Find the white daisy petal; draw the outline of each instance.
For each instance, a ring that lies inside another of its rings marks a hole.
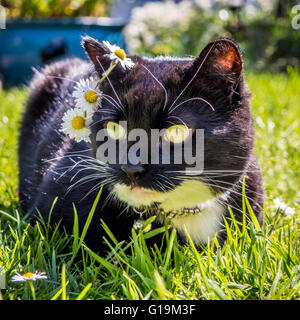
[[[289,207],[288,206],[285,210],[285,215],[288,217],[290,217],[294,215],[295,213],[295,208]]]
[[[282,197],[277,197],[279,198],[276,198],[273,200],[275,207],[280,209],[283,210],[288,206],[283,202]]]
[[[112,52],[113,52],[118,49],[120,49],[120,48],[119,46],[110,44],[109,41],[103,41],[103,44]]]
[[[28,272],[22,275],[18,273],[15,274],[11,279],[12,282],[20,282],[20,283],[28,281],[35,281],[40,280],[47,279],[46,273],[45,272],[41,272],[35,271],[37,272]]]
[[[101,104],[101,99],[102,93],[96,87],[97,83],[96,81],[92,81],[88,79],[84,80],[85,79],[80,79],[80,81],[76,83],[75,89],[72,94],[72,95],[75,99],[77,109],[78,108],[80,108],[85,111],[90,115],[92,115],[98,108]]]
[[[103,41],[103,43],[107,48],[110,52],[110,53],[106,55],[108,56],[110,60],[114,61],[121,64],[121,65],[124,69],[128,69],[132,68],[135,64],[130,58],[127,58],[126,52],[121,48],[118,46],[110,44],[108,41]]]
[[[90,142],[90,140],[89,136],[91,132],[89,128],[87,126],[86,120],[86,115],[84,110],[77,108],[73,109],[71,109],[66,112],[65,113],[62,119],[62,128],[59,130],[70,136],[70,138],[74,139],[78,142],[82,141]]]

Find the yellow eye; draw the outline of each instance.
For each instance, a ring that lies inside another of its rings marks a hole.
[[[187,127],[183,125],[174,125],[166,129],[165,138],[173,143],[180,143],[184,141],[188,137],[190,132],[188,127]]]
[[[122,126],[115,122],[111,121],[108,121],[106,125],[108,134],[111,138],[117,140],[122,139],[125,135],[126,134],[125,130]]]

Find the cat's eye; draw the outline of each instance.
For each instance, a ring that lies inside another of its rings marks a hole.
[[[119,140],[123,138],[125,138],[124,137],[126,133],[125,129],[120,125],[117,123],[112,121],[108,121],[106,125],[107,130],[108,134],[111,138],[115,140]]]
[[[165,136],[166,139],[173,143],[180,143],[187,139],[190,133],[190,131],[188,127],[184,125],[174,125],[166,129]]]

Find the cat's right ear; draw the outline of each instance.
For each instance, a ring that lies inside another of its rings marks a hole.
[[[97,70],[99,69],[101,73],[102,71],[101,65],[105,70],[109,67],[110,61],[109,57],[106,55],[110,53],[108,49],[108,48],[95,39],[91,37],[87,36],[83,37],[81,43],[85,51]]]
[[[192,72],[199,74],[196,76],[204,78],[210,79],[218,85],[219,85],[219,82],[225,81],[228,85],[230,82],[232,86],[236,85],[239,81],[242,74],[243,66],[242,58],[240,49],[237,43],[230,39],[224,38],[220,38],[210,43],[204,48],[200,54],[194,61],[192,68]]]

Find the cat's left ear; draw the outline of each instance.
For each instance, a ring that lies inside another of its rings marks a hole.
[[[84,37],[82,37],[82,39],[81,43],[88,56],[92,62],[95,66],[96,68],[99,64],[99,60],[101,64],[102,63],[105,68],[109,65],[110,61],[110,59],[105,55],[109,54],[108,48],[95,39],[91,37],[87,36]]]
[[[109,57],[110,52],[108,48],[97,40],[91,37],[87,36],[84,36],[86,37],[83,37],[81,43],[83,47],[91,61],[94,65],[96,70],[101,74],[110,67],[111,60]],[[118,65],[115,68],[115,72],[113,72],[110,76],[110,78],[115,78],[114,75],[118,75],[117,79],[122,77],[120,76],[126,73],[124,72],[123,68]]]
[[[198,71],[197,77],[201,77],[203,76],[217,82],[221,81],[225,81],[233,85],[237,83],[241,76],[243,68],[243,65],[241,53],[239,46],[233,40],[225,38],[220,38],[208,44],[194,61],[192,67],[194,75]]]

